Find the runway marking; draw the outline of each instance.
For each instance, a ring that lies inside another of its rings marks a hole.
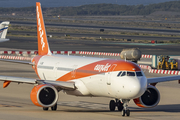
[[[4,104],[0,104],[0,107],[22,107],[20,106],[12,105]]]
[[[64,106],[77,107],[91,109],[98,109],[109,110],[109,105],[108,104],[94,103],[82,101],[74,102],[67,101],[69,102],[63,101],[65,102],[58,102],[58,105]]]

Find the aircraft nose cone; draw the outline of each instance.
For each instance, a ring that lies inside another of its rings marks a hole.
[[[144,79],[144,81],[142,80],[136,79],[138,80],[134,80],[132,86],[131,84],[131,88],[129,92],[132,94],[133,98],[137,98],[141,96],[145,91],[147,87],[147,83]]]
[[[145,79],[138,80],[140,79],[129,79],[129,83],[126,87],[126,91],[127,97],[128,99],[132,99],[140,97],[145,91],[147,87],[147,83],[146,79],[144,80]]]

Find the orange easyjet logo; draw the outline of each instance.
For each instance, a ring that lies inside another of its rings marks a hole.
[[[39,27],[38,28],[39,34],[40,32],[40,37],[41,41],[42,49],[43,50],[45,46],[45,43],[43,37],[44,32],[41,26],[41,24],[39,12],[38,5],[37,7],[36,11],[37,9],[37,13],[38,25]]]
[[[104,72],[108,71],[108,70],[111,65],[112,64],[107,63],[106,65],[102,65],[98,64],[94,67],[94,70],[97,71],[102,72],[100,71]]]

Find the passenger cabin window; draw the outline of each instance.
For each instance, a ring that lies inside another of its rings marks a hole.
[[[136,72],[136,76],[143,76],[142,73],[143,72]]]

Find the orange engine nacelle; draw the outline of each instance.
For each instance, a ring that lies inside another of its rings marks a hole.
[[[54,106],[57,102],[58,98],[58,92],[54,86],[46,84],[41,84],[43,85],[38,85],[33,88],[30,95],[31,99],[31,100],[36,106],[45,107],[50,107]]]
[[[141,97],[134,99],[135,104],[140,107],[149,108],[154,107],[159,103],[160,99],[160,94],[157,88],[151,85],[148,85],[147,89],[143,95]]]

